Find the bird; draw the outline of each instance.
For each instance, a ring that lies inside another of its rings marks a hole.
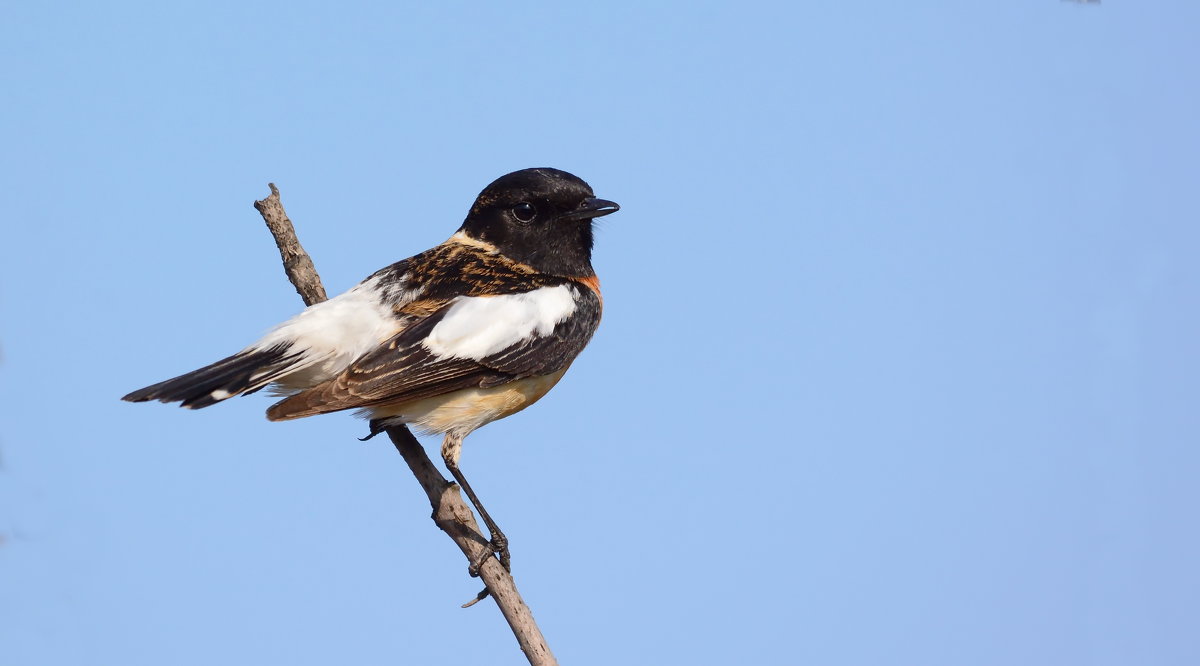
[[[596,197],[590,185],[571,173],[552,168],[529,168],[505,174],[481,190],[458,230],[440,245],[381,269],[342,294],[313,305],[275,327],[257,341],[233,355],[193,371],[129,393],[122,398],[131,402],[159,401],[197,410],[266,388],[282,399],[267,409],[268,420],[280,421],[354,409],[370,423],[368,438],[393,426],[410,426],[422,434],[443,436],[441,454],[447,468],[481,515],[490,533],[490,551],[509,569],[508,540],[480,502],[459,467],[463,441],[473,430],[527,408],[555,386],[598,329],[603,307],[600,283],[591,263],[596,219],[620,210],[617,203]]]

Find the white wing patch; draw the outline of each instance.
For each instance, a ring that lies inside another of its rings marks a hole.
[[[302,355],[295,365],[295,371],[277,380],[284,390],[306,388],[335,377],[362,355],[374,349],[396,333],[403,324],[393,313],[393,305],[400,306],[414,299],[416,293],[404,293],[399,300],[384,303],[378,278],[371,278],[336,297],[309,307],[294,317],[274,328],[249,348],[259,350],[268,349],[281,344],[289,344]]]
[[[557,324],[567,319],[576,310],[575,293],[568,284],[554,287],[545,287],[525,293],[483,297],[459,297],[423,342],[424,347],[437,356],[479,360],[499,352],[534,335],[549,336]]]

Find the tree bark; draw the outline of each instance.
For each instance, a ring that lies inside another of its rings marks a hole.
[[[550,650],[528,607],[521,597],[511,575],[492,554],[487,538],[480,531],[473,513],[461,496],[458,486],[446,479],[432,462],[421,445],[406,427],[388,428],[387,434],[427,495],[433,509],[432,519],[457,545],[470,563],[483,561],[479,574],[487,588],[464,608],[487,596],[492,597],[508,623],[530,664],[536,666],[556,666],[557,662]],[[278,188],[270,182],[271,194],[263,200],[255,201],[254,206],[260,212],[279,249],[285,272],[306,305],[312,305],[328,299],[313,262],[301,245],[281,202]]]
[[[327,300],[327,296],[319,276],[310,257],[301,245],[295,233],[294,227],[281,202],[279,192],[274,183],[268,183],[271,193],[266,199],[254,201],[254,206],[260,212],[278,247],[286,275],[304,301],[305,305],[311,305]]]

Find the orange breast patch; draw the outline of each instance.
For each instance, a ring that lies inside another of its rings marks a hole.
[[[597,275],[592,275],[587,277],[579,277],[573,278],[573,280],[585,286],[595,293],[603,307],[603,298],[600,287],[600,282]]]

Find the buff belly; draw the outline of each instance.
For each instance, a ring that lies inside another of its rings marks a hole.
[[[379,405],[365,410],[371,419],[410,424],[424,434],[440,434],[450,432],[461,437],[486,424],[518,412],[540,399],[559,381],[566,372],[565,368],[553,374],[522,379],[496,387],[464,389],[440,396],[392,405]]]

